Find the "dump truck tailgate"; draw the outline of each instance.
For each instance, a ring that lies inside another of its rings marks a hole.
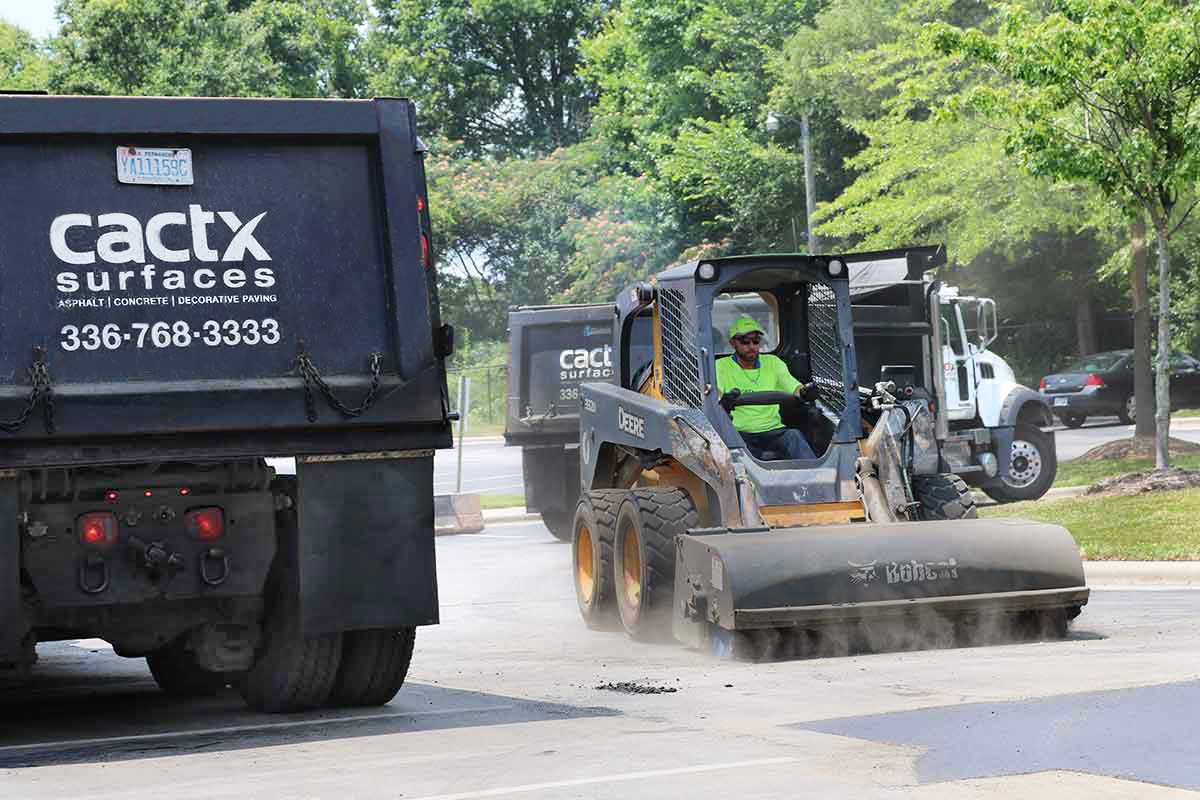
[[[410,102],[358,102],[0,97],[0,243],[0,418],[22,422],[0,436],[0,464],[7,466],[70,464],[203,454],[217,457],[447,445],[435,280],[423,260],[424,177]],[[373,402],[357,416],[343,413],[360,405],[375,384]],[[37,393],[39,381],[50,388],[51,403]],[[20,420],[32,397],[38,407]]]

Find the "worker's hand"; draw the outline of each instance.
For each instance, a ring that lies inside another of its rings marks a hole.
[[[719,404],[725,409],[727,413],[732,414],[736,400],[740,397],[741,393],[740,389],[734,388],[720,396]]]
[[[802,383],[796,389],[794,393],[796,397],[800,398],[807,401],[813,401],[819,398],[819,391],[815,382],[811,382],[806,384]]]

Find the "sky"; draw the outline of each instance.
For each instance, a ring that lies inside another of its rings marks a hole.
[[[55,0],[0,0],[0,18],[25,29],[39,38],[47,36],[58,28],[54,16]]]

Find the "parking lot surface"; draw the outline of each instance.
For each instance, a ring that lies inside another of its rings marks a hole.
[[[353,798],[590,798],[997,797],[1200,797],[1200,742],[1190,732],[1200,706],[1199,590],[1097,590],[1066,641],[876,653],[769,663],[726,662],[676,646],[629,643],[623,635],[585,630],[574,607],[567,546],[555,542],[540,524],[528,522],[494,526],[481,534],[438,538],[443,624],[421,630],[409,683],[388,707],[276,717],[247,712],[234,692],[204,701],[174,701],[157,692],[143,662],[119,659],[99,640],[44,645],[34,690],[0,692],[0,781],[5,797]]]

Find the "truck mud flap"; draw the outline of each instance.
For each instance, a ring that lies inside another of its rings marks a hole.
[[[0,478],[0,520],[5,521],[0,527],[0,664],[19,660],[24,654],[22,643],[29,626],[23,605],[20,575],[20,527],[18,523],[18,482],[15,477]]]
[[[781,627],[807,627],[935,612],[947,616],[1077,608],[1087,603],[1089,594],[1078,549],[1070,534],[1059,526],[1013,519],[845,525],[779,529],[773,531],[678,536],[675,592],[677,637],[689,642],[697,636],[696,626],[708,624],[729,630]]]
[[[315,635],[350,630],[387,628],[438,623],[438,609],[434,546],[433,451],[415,451],[414,457],[395,457],[395,452],[373,456],[323,456],[297,459],[298,499],[298,563],[301,623],[305,634]]]

